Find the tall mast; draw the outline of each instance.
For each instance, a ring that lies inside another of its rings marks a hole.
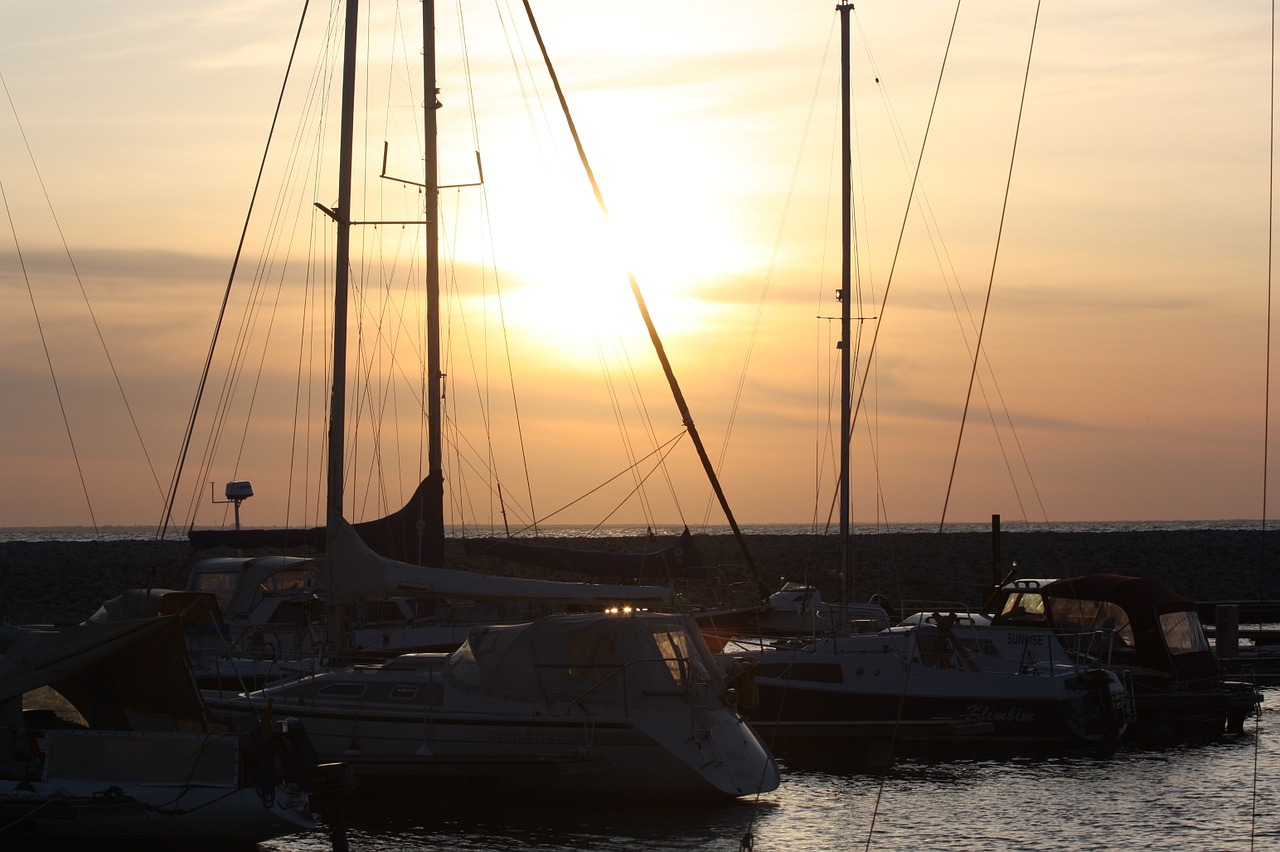
[[[852,302],[852,173],[850,83],[850,46],[849,13],[853,4],[842,1],[837,7],[841,21],[841,106],[842,152],[841,190],[842,204],[842,274],[839,295],[841,303],[841,337],[839,345],[841,352],[841,427],[839,486],[839,512],[841,605],[847,608],[850,595],[851,544],[850,517],[851,510],[850,481],[852,426],[852,355],[851,348]]]
[[[336,210],[327,211],[337,225],[335,262],[332,370],[327,456],[326,551],[344,521],[343,487],[345,437],[345,387],[352,194],[352,171],[354,126],[358,14],[358,0],[348,0],[346,7],[342,88],[338,200]],[[342,648],[341,618],[331,611],[327,620],[327,638],[331,654]],[[329,589],[334,588],[334,569],[331,559],[327,561]]]
[[[352,192],[352,155],[354,128],[358,15],[358,0],[348,0],[346,10],[341,115],[341,141],[337,209],[331,212],[337,224],[334,293],[334,314],[332,366],[332,385],[328,439],[326,539],[331,541],[343,520],[343,484],[345,429],[345,387]]]
[[[424,159],[424,193],[426,237],[427,352],[428,486],[423,513],[419,520],[424,532],[420,539],[430,543],[430,549],[422,555],[426,564],[443,565],[443,542],[442,391],[439,273],[439,232],[437,222],[439,200],[436,111],[437,107],[436,56],[434,33],[434,0],[423,0],[423,31],[424,125],[425,148]]]

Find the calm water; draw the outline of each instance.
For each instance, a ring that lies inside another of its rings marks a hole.
[[[1280,690],[1267,690],[1262,719],[1248,722],[1248,735],[1212,744],[1155,751],[1126,750],[1114,755],[900,763],[884,779],[850,772],[788,769],[780,789],[757,800],[715,807],[650,807],[614,808],[509,804],[482,797],[464,802],[425,801],[374,819],[347,833],[350,850],[462,852],[527,849],[549,852],[739,850],[743,836],[750,830],[756,852],[825,852],[829,850],[962,850],[977,852],[1020,850],[1280,850],[1280,748],[1274,738],[1280,719]],[[332,849],[327,835],[298,836],[260,846],[264,851],[297,852]]]

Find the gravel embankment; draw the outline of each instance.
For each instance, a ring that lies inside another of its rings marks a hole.
[[[1273,532],[1185,530],[1099,533],[1005,532],[1000,540],[1000,574],[1014,566],[1021,577],[1061,577],[1102,571],[1159,578],[1186,596],[1200,601],[1280,599],[1280,539]],[[88,618],[102,602],[129,588],[177,587],[187,562],[197,556],[186,542],[110,541],[102,542],[0,542],[0,620],[18,624],[69,624]],[[877,592],[896,602],[944,601],[976,607],[994,576],[992,536],[986,533],[886,533],[854,537],[852,600],[865,600]],[[784,579],[813,582],[830,601],[838,598],[839,546],[835,536],[757,534],[746,537],[751,556],[766,588],[777,588]],[[695,543],[705,565],[741,565],[743,557],[733,537],[723,535],[695,535]],[[656,549],[670,543],[661,539],[651,545],[637,538],[602,538],[574,541],[549,538],[543,542],[608,550]],[[490,559],[463,559],[459,542],[449,542],[451,566],[512,575],[522,570]],[[741,567],[722,571],[729,580],[747,580]]]

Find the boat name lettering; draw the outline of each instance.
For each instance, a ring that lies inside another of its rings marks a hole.
[[[994,723],[999,722],[1030,723],[1035,721],[1036,715],[1034,711],[1014,705],[1007,708],[1000,709],[989,705],[969,705],[965,713],[965,717],[973,721]]]
[[[1043,646],[1045,638],[1043,635],[1037,635],[1014,633],[1009,633],[1007,636],[1007,644],[1014,645]]]

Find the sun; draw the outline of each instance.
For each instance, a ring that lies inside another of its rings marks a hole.
[[[491,262],[501,283],[501,305],[496,292],[488,295],[487,313],[500,309],[507,332],[567,366],[594,370],[602,351],[620,344],[631,351],[651,345],[631,283],[634,279],[662,340],[695,333],[710,319],[716,308],[690,295],[688,274],[697,267],[697,257],[654,254],[649,237],[628,230],[622,217],[605,218],[589,196],[584,199],[566,192],[551,193],[528,178],[508,191],[489,193],[493,234]],[[683,280],[664,271],[685,268]]]

